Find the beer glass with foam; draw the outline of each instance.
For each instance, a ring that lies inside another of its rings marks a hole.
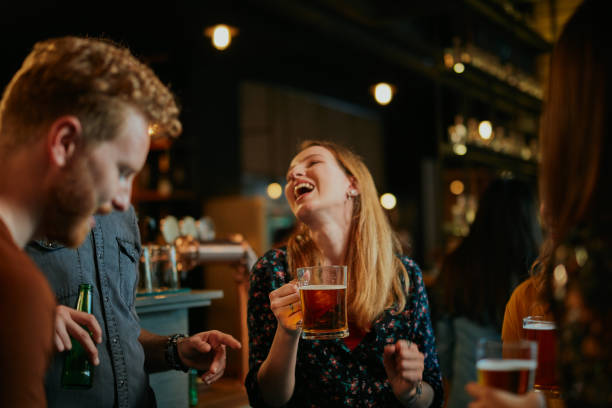
[[[523,394],[532,389],[534,380],[534,373],[537,366],[537,343],[533,341],[522,340],[517,342],[509,342],[503,343],[497,340],[481,339],[477,346],[476,355],[477,365],[476,363],[478,382],[481,384],[519,394]]]
[[[317,266],[298,268],[297,272],[302,314],[302,339],[333,339],[347,337],[349,333],[348,329],[346,292],[347,288],[347,266],[339,266]]]
[[[538,345],[538,365],[535,376],[534,388],[537,390],[558,391],[559,389],[556,379],[556,327],[554,322],[546,319],[541,316],[528,316],[523,319],[523,337],[527,340],[535,341]]]

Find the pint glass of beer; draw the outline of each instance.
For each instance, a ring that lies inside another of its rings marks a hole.
[[[477,361],[476,365],[478,381],[481,384],[519,394],[523,394],[531,390],[533,386],[534,377],[534,373],[537,366],[537,342],[522,340],[518,342],[503,342],[495,340],[481,339],[477,346],[476,357]]]
[[[556,379],[556,327],[554,322],[546,319],[541,316],[528,316],[523,319],[523,335],[526,340],[535,341],[538,345],[538,366],[536,370],[534,386],[535,390],[541,390],[558,391],[559,389]]]
[[[302,339],[331,339],[348,337],[347,304],[346,294],[347,286],[347,266],[315,266],[298,268],[297,271],[302,313]]]

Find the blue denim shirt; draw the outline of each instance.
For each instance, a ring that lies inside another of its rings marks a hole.
[[[61,388],[60,384],[64,355],[56,354],[50,365],[45,384],[49,407],[117,407],[122,408],[155,406],[155,399],[144,367],[145,355],[138,338],[140,334],[140,327],[134,304],[140,252],[140,239],[134,211],[131,207],[126,213],[116,212],[96,218],[96,224],[82,246],[77,249],[70,249],[51,243],[37,241],[27,246],[26,250],[48,279],[59,303],[75,308],[78,296],[79,283],[92,284],[93,292],[92,310],[102,329],[103,343],[98,346],[100,365],[94,368],[94,383],[90,390],[69,390]]]

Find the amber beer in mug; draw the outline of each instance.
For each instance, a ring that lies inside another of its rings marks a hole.
[[[500,389],[517,394],[523,394],[531,390],[533,386],[534,375],[537,365],[537,343],[530,341],[524,341],[503,343],[495,340],[488,340],[482,339],[477,346],[477,377],[480,384]]]
[[[537,390],[550,390],[554,391],[559,389],[556,379],[556,327],[554,322],[546,319],[541,316],[528,316],[523,319],[523,335],[525,339],[537,342],[538,346],[538,366],[535,376],[534,388]]]
[[[347,302],[346,294],[347,286],[347,266],[317,266],[313,267],[297,268],[302,315],[302,339],[329,339],[348,337]]]

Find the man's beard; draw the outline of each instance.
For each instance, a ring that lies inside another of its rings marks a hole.
[[[65,176],[50,192],[43,214],[38,234],[49,240],[53,240],[72,248],[80,246],[91,229],[90,217],[96,210],[97,206],[94,194],[93,182],[84,160],[77,160],[81,162],[65,170]]]

